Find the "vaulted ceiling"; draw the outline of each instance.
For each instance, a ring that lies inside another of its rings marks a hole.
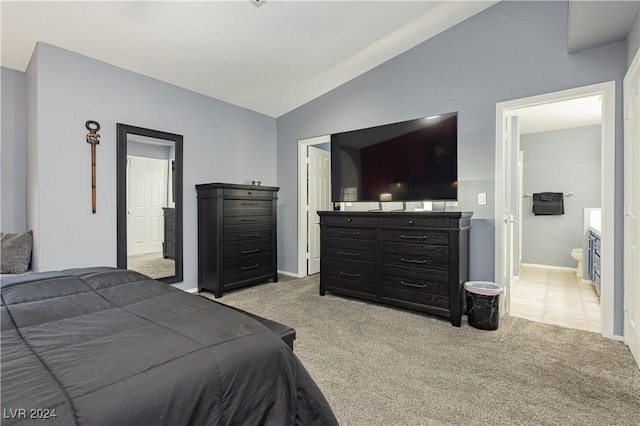
[[[496,1],[294,1],[262,0],[260,8],[251,0],[182,2],[176,1],[83,2],[33,1],[1,1],[1,66],[22,71],[26,69],[36,42],[43,41],[151,77],[274,117],[278,117],[350,80],[493,5]],[[571,2],[571,7],[585,8],[581,3],[597,3],[606,10],[626,10],[612,15],[604,26],[608,34],[594,37],[602,23],[583,24],[587,20],[594,20],[593,4],[588,13],[570,12],[570,27],[575,28],[574,49],[600,44],[606,35],[608,43],[630,27],[628,4],[638,2]],[[602,12],[596,17],[603,21]]]

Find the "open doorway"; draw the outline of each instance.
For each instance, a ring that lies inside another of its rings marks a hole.
[[[502,283],[506,289],[504,298],[503,311],[512,313],[513,278],[523,274],[519,270],[519,252],[517,248],[520,244],[522,215],[526,215],[531,207],[531,200],[526,197],[527,189],[524,184],[518,189],[518,171],[519,139],[520,135],[518,114],[529,108],[551,103],[595,97],[601,101],[600,152],[600,171],[599,180],[601,216],[601,237],[600,254],[602,259],[600,265],[600,332],[606,337],[613,337],[613,299],[614,295],[613,264],[614,196],[615,174],[615,82],[610,82],[505,102],[497,104],[496,117],[496,280]],[[577,190],[566,188],[559,188],[566,195]],[[551,189],[533,189],[537,191],[555,191]],[[572,250],[567,250],[566,256],[570,258]],[[549,270],[547,270],[545,279],[549,282]],[[558,268],[559,273],[569,273]],[[527,161],[525,154],[523,165]]]
[[[601,95],[589,95],[510,110],[512,132],[511,145],[518,158],[515,169],[518,181],[513,198],[516,219],[513,231],[512,281],[510,303],[510,315],[545,323],[600,333],[601,326],[601,311],[599,295],[598,264],[590,260],[598,256],[597,248],[590,244],[592,234],[600,238],[601,188],[602,106]],[[556,197],[557,203],[538,203],[542,195]]]
[[[299,253],[298,276],[312,275],[320,272],[320,231],[318,211],[331,210],[331,197],[330,176],[331,170],[330,147],[330,136],[328,135],[299,141],[298,158],[298,198],[299,202],[298,209],[299,214],[298,223],[298,239]]]

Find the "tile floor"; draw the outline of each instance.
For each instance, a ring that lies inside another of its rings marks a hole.
[[[600,333],[600,301],[593,284],[583,284],[579,278],[571,271],[545,269],[528,267],[521,267],[519,279],[512,284],[511,305],[511,315],[540,322]]]

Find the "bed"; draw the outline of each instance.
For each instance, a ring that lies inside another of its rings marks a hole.
[[[177,425],[333,425],[337,422],[324,396],[289,347],[261,323],[242,313],[199,296],[187,293],[132,271],[101,267],[32,274],[1,278],[2,369],[1,373],[3,425],[23,424],[136,425],[158,424]]]

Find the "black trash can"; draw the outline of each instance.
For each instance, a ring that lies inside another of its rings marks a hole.
[[[499,297],[503,290],[502,286],[495,283],[483,281],[468,281],[464,286],[467,291],[466,302],[467,300],[467,311],[468,323],[475,328],[486,330],[497,330],[499,323]]]

